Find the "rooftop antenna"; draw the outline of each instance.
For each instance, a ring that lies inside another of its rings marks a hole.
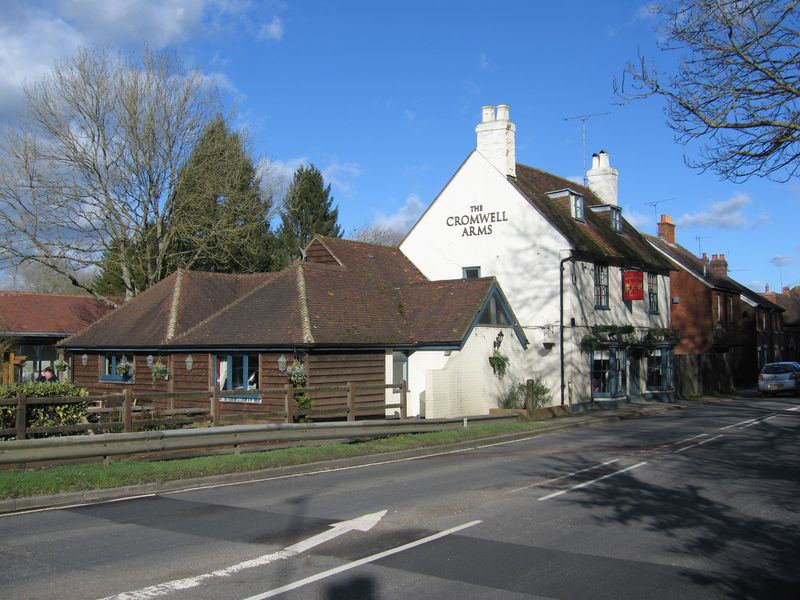
[[[671,198],[667,198],[645,203],[646,206],[652,206],[654,211],[654,219],[657,219],[657,206],[662,203],[676,199],[673,197],[669,197]]]
[[[610,112],[604,112],[600,113],[594,113],[568,117],[563,118],[563,120],[581,120],[582,136],[582,154],[583,176],[583,180],[584,186],[588,185],[588,179],[586,175],[587,170],[586,167],[586,123],[588,119],[597,116],[601,116],[610,115]]]

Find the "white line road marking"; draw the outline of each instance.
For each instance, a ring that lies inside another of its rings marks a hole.
[[[800,406],[795,406],[795,407],[788,409],[788,411],[800,411]]]
[[[723,433],[715,436],[698,443],[691,445],[683,447],[674,451],[674,453],[680,453],[689,449],[697,447],[713,441],[720,438],[724,437]]]
[[[461,525],[392,549],[387,550],[334,568],[269,591],[249,597],[243,600],[264,600],[309,584],[376,561],[436,540],[481,523],[479,519]]]
[[[684,443],[700,437],[704,437],[710,435],[706,433],[701,433],[694,436],[677,441],[668,443],[658,447],[655,449],[661,449],[668,448],[672,446]]]
[[[611,477],[618,475],[645,465],[648,462],[644,461],[626,468],[583,483],[572,486],[568,488],[539,498],[538,501],[547,500],[590,485]]]
[[[776,417],[777,413],[770,416],[757,419],[753,422],[743,426],[739,429],[745,429]]]
[[[721,430],[725,430],[743,425],[748,424],[754,423],[758,419],[751,419],[743,421],[731,425],[719,428]]]
[[[618,462],[622,459],[613,459],[576,471],[557,477],[545,480],[510,490],[506,493],[512,493],[534,487],[545,485],[557,481],[582,473],[589,471],[614,463]]]
[[[379,512],[369,514],[346,521],[332,524],[330,530],[321,533],[274,553],[260,556],[222,569],[192,577],[170,581],[155,585],[106,597],[101,600],[144,600],[186,589],[194,588],[210,579],[229,576],[244,570],[267,565],[278,560],[285,560],[296,556],[316,546],[350,531],[355,530],[366,532],[376,525],[388,511],[384,510]]]

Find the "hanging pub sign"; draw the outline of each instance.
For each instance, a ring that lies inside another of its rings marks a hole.
[[[644,300],[643,281],[643,272],[639,271],[623,271],[623,300]]]

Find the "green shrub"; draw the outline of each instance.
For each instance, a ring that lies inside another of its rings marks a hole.
[[[48,427],[75,424],[83,421],[87,415],[85,402],[76,404],[27,406],[26,419],[27,427]],[[7,384],[0,385],[0,399],[15,399],[17,394],[21,392],[30,397],[70,397],[87,396],[88,392],[69,382],[41,383],[37,382],[26,382],[28,383]],[[0,411],[0,429],[14,428],[16,424],[16,406],[1,406]],[[53,435],[68,435],[81,432],[72,433],[36,434],[29,437],[42,437]]]
[[[527,386],[526,382],[520,382],[511,386],[498,400],[498,406],[501,408],[526,408],[526,400]],[[541,408],[548,405],[551,400],[551,390],[544,383],[542,379],[535,377],[532,380],[532,399],[533,409]]]

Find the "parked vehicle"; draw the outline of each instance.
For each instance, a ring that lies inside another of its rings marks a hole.
[[[800,395],[800,363],[794,362],[779,362],[777,363],[769,363],[764,366],[758,376],[758,387],[762,395],[776,395],[782,392],[789,392],[795,395]]]

